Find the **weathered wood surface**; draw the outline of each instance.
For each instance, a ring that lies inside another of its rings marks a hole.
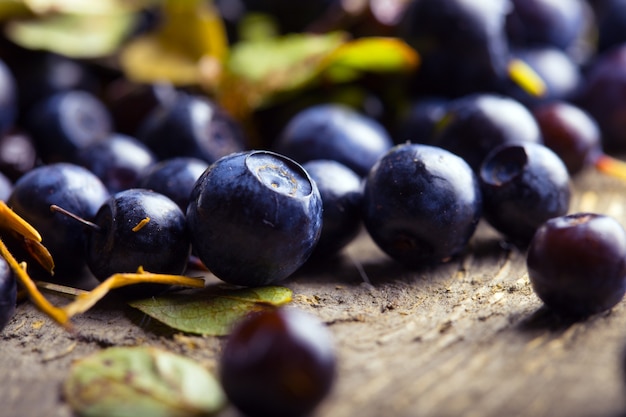
[[[305,270],[285,284],[295,291],[295,304],[325,320],[335,337],[340,365],[337,383],[331,396],[320,407],[315,417],[471,417],[542,417],[616,417],[626,415],[625,388],[622,372],[622,354],[626,345],[626,300],[609,312],[578,322],[565,322],[547,312],[532,291],[526,273],[524,253],[501,244],[499,236],[483,223],[465,256],[440,267],[417,271],[404,270],[379,251],[365,234],[349,247],[339,262]],[[148,344],[183,353],[214,369],[223,338],[189,336],[170,331],[111,299],[74,320],[81,336],[65,333],[27,303],[20,304],[17,314],[0,337],[0,417],[34,416],[67,417],[73,415],[60,396],[61,384],[72,361],[106,346]],[[626,184],[591,172],[574,180],[576,194],[571,211],[593,211],[613,215],[626,225]],[[230,408],[221,417],[236,416]]]

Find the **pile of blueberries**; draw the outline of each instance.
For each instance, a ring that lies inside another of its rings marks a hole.
[[[626,2],[615,0],[414,0],[393,19],[382,21],[373,2],[365,17],[350,20],[347,28],[355,35],[392,35],[403,39],[421,54],[420,68],[406,80],[403,96],[390,103],[378,84],[369,91],[368,104],[356,109],[339,102],[317,102],[301,109],[295,105],[276,135],[252,143],[245,128],[209,97],[192,90],[132,83],[115,71],[49,53],[26,50],[2,39],[0,50],[0,199],[39,231],[56,264],[56,276],[64,280],[90,273],[101,281],[117,272],[135,272],[139,266],[154,273],[184,274],[193,256],[224,282],[244,286],[261,286],[283,281],[308,262],[322,262],[338,254],[364,229],[385,253],[408,268],[440,264],[463,254],[482,219],[526,254],[530,280],[537,295],[556,313],[583,317],[612,308],[626,293],[626,233],[617,220],[598,213],[570,213],[571,181],[581,170],[606,165],[607,153],[626,151],[626,34]],[[300,415],[311,410],[328,391],[336,365],[320,342],[296,343],[292,320],[309,320],[289,312],[280,311],[254,318],[225,351],[224,381],[230,398],[249,415]],[[342,20],[328,17],[342,8],[340,0],[316,0],[294,10],[291,1],[216,1],[231,32],[241,15],[252,11],[272,14],[284,33],[332,27]],[[262,324],[278,340],[266,363],[277,363],[279,356],[300,349],[303,356],[284,372],[310,367],[304,374],[312,377],[301,391],[276,393],[264,378],[253,379],[246,388],[232,379],[261,370],[264,365],[241,362],[242,350]],[[14,313],[16,287],[9,268],[0,263],[0,328]],[[10,232],[2,237],[21,258],[29,255]],[[132,296],[150,295],[157,289],[143,285]],[[29,265],[31,274],[44,273]],[[324,387],[314,393],[307,386]]]

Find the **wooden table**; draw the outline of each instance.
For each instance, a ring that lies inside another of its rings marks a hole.
[[[618,417],[626,414],[623,356],[626,346],[626,300],[610,311],[580,322],[567,322],[549,313],[534,294],[528,280],[524,253],[503,244],[499,236],[487,225],[482,223],[465,256],[439,267],[414,271],[402,268],[379,251],[365,233],[347,248],[341,259],[322,266],[308,267],[284,284],[294,290],[294,303],[325,321],[335,337],[339,359],[338,380],[332,393],[313,417]],[[60,396],[62,383],[73,360],[109,346],[154,345],[187,355],[214,370],[223,338],[186,335],[169,330],[128,307],[109,299],[74,320],[80,335],[72,335],[58,328],[28,303],[20,304],[15,317],[0,336],[0,417],[71,417],[72,412]],[[626,183],[588,171],[574,180],[575,195],[571,211],[592,211],[612,215],[626,225]],[[233,409],[226,409],[219,417],[237,416]],[[64,301],[52,296],[54,303]]]

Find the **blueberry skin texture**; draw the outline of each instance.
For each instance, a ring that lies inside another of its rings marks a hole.
[[[476,228],[482,214],[482,197],[476,175],[464,160],[450,152],[434,146],[418,144],[403,144],[395,147],[379,160],[365,180],[363,203],[363,216],[365,227],[377,245],[392,258],[409,267],[413,267],[444,262],[463,251]]]
[[[571,198],[570,179],[566,166],[556,154],[544,145],[529,143],[524,144],[504,145],[494,150],[486,159],[480,170],[480,182],[483,195],[484,217],[492,226],[516,244],[526,246],[540,225],[551,218],[564,215],[568,212]]]
[[[609,216],[593,213],[576,213],[551,219],[538,229],[529,246],[527,256],[528,273],[534,291],[547,307],[561,315],[567,316],[582,317],[608,310],[621,301],[626,291],[626,233],[620,223]]]
[[[419,0],[409,4],[398,26],[400,36],[421,53],[420,66],[415,76],[415,88],[419,95],[441,95],[449,97],[457,97],[478,91],[492,91],[505,78],[509,55],[505,31],[505,18],[510,9],[510,2],[506,0],[467,1],[463,0]]]
[[[2,330],[13,316],[15,312],[17,299],[17,285],[15,277],[8,264],[3,258],[0,258],[0,332]]]
[[[385,129],[376,120],[366,116],[348,107],[336,104],[323,104],[310,107],[296,114],[287,124],[274,145],[274,151],[289,157],[300,163],[318,159],[329,159],[338,161],[354,171],[364,177],[380,156],[390,149],[393,145],[393,141]]]
[[[99,178],[84,167],[68,163],[56,163],[36,168],[26,174],[17,181],[7,203],[14,211],[37,229],[42,236],[42,242],[52,254],[55,264],[55,270],[79,271],[86,265],[84,259],[86,238],[82,224],[64,215],[50,211],[50,205],[55,204],[85,219],[91,219],[109,196],[109,192]]]
[[[302,165],[317,185],[322,199],[323,209],[322,233],[311,257],[322,258],[336,254],[356,237],[361,229],[362,179],[356,173],[339,162],[330,160],[313,160]]]
[[[204,172],[209,167],[209,163],[201,159],[188,157],[176,157],[163,160],[153,165],[143,172],[139,181],[139,187],[149,189],[167,196],[177,203],[181,209],[185,212],[189,203],[191,193],[197,180]]]
[[[130,189],[112,195],[97,212],[94,221],[102,230],[90,232],[87,244],[87,263],[90,270],[96,278],[102,281],[114,273],[127,272],[136,272],[141,265],[148,272],[170,274],[181,274],[185,271],[190,253],[191,245],[184,214],[177,204],[167,197],[152,191],[141,189]],[[145,218],[150,218],[144,226],[132,230]]]
[[[139,179],[144,170],[157,162],[157,158],[149,148],[141,142],[133,137],[121,134],[113,134],[105,139],[88,145],[77,152],[75,162],[87,168],[99,177],[112,194],[138,186]]]
[[[315,317],[296,309],[281,308],[254,313],[237,324],[229,336],[220,359],[220,379],[225,393],[233,405],[249,417],[296,417],[309,415],[329,393],[336,377],[336,359],[333,342],[327,328]]]
[[[13,125],[17,117],[18,110],[16,81],[12,73],[4,61],[0,60],[0,134],[6,133]]]
[[[151,111],[137,133],[137,138],[144,143],[161,159],[182,156],[198,158],[211,163],[223,156],[245,150],[247,145],[247,140],[244,135],[241,126],[214,102],[204,97],[181,93],[170,101],[166,102]]]
[[[88,145],[104,139],[112,133],[112,122],[110,114],[103,103],[94,95],[86,91],[78,90],[69,90],[60,92],[44,98],[33,106],[26,115],[26,129],[30,133],[43,160],[48,163],[72,161],[77,151]]]
[[[450,103],[441,128],[435,138],[433,144],[446,149],[462,157],[477,172],[484,159],[492,150],[501,145],[509,143],[541,143],[542,138],[538,124],[530,111],[518,101],[509,97],[488,93],[477,93],[454,100]]]
[[[0,172],[0,201],[4,201],[6,202],[10,196],[13,190],[13,184],[9,178],[7,176]]]
[[[236,285],[257,286],[271,284],[285,279],[301,266],[309,257],[319,239],[322,226],[322,202],[318,188],[303,168],[293,160],[269,151],[248,151],[224,157],[212,164],[198,180],[193,190],[187,212],[188,225],[191,232],[194,251],[209,270],[222,280]]]

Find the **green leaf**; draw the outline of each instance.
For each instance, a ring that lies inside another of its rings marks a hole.
[[[76,413],[84,417],[135,417],[139,416],[164,417],[207,416],[217,413],[225,404],[225,397],[217,380],[209,371],[195,361],[169,352],[149,347],[115,347],[100,351],[74,363],[63,386],[65,399]]]
[[[152,4],[160,0],[135,0],[131,1],[123,0],[91,0],[87,1],[83,0],[22,0],[21,2],[30,8],[30,10],[37,14],[62,13],[102,15],[105,14],[116,14],[123,11],[135,10]]]
[[[388,73],[408,72],[414,70],[419,62],[419,56],[415,50],[399,39],[374,37],[349,40],[347,34],[340,32],[332,32],[325,34],[293,34],[274,38],[240,42],[232,48],[225,76],[218,92],[219,101],[230,113],[240,118],[245,118],[251,111],[272,103],[274,99],[289,93],[293,94],[322,83],[342,83],[354,80],[367,72]]]
[[[341,68],[357,72],[397,73],[402,72],[408,72],[413,70],[419,65],[419,56],[414,49],[402,40],[394,38],[371,37],[369,38],[359,38],[346,43],[337,49],[329,59],[327,63],[326,71],[335,71]]]
[[[25,5],[23,0],[5,0],[0,2],[0,21],[6,20],[19,17],[27,17],[30,15],[30,11],[26,5]]]
[[[106,56],[115,52],[133,26],[135,16],[131,13],[120,13],[122,14],[98,15],[86,15],[60,14],[34,20],[12,21],[7,24],[6,31],[8,37],[17,44],[30,49],[42,49],[77,58],[92,58]]]
[[[209,288],[188,294],[174,294],[131,302],[131,306],[175,329],[184,332],[205,335],[219,336],[228,334],[233,324],[239,319],[253,311],[273,306],[279,306],[291,302],[293,293],[289,288],[275,286],[232,290],[216,288]]]
[[[265,39],[254,42],[241,42],[233,47],[228,66],[229,71],[242,80],[261,85],[266,88],[285,89],[296,87],[309,80],[319,72],[321,62],[346,40],[346,34],[335,32],[321,35],[303,34],[294,34],[276,38]]]
[[[164,4],[164,21],[157,31],[131,40],[120,52],[120,64],[127,77],[134,81],[147,83],[156,82],[168,82],[175,85],[204,85],[213,88],[222,70],[222,64],[228,53],[228,41],[223,21],[212,3],[202,0],[167,0]]]
[[[296,92],[310,85],[319,77],[324,60],[337,48],[347,40],[347,34],[339,32],[323,34],[292,34],[274,38],[239,42],[232,47],[225,72],[216,94],[221,105],[237,118],[244,119],[254,110],[270,102],[276,95],[286,92]]]

